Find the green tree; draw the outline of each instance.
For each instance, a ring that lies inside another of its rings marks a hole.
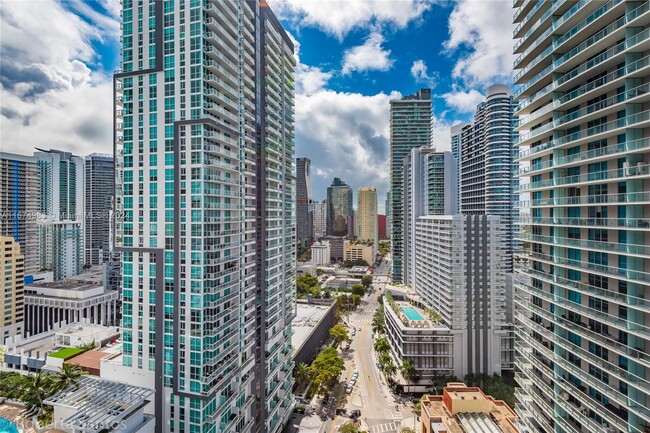
[[[23,399],[30,407],[38,406],[42,412],[43,410],[43,401],[52,394],[52,387],[50,377],[41,371],[36,374],[29,376],[29,380],[26,384],[25,388],[23,391]]]
[[[360,304],[361,300],[361,296],[354,294],[351,294],[349,297],[351,305],[352,303],[353,308],[355,308]]]
[[[313,362],[309,368],[310,375],[313,379],[313,386],[317,395],[326,395],[330,393],[339,380],[341,374],[345,368],[343,359],[334,348],[329,347],[322,350]]]
[[[52,377],[52,386],[54,390],[59,391],[66,389],[71,386],[77,387],[80,379],[85,373],[78,365],[64,364],[63,365],[58,373]]]
[[[358,429],[352,421],[349,421],[339,427],[339,433],[360,433]]]
[[[330,337],[334,339],[338,344],[344,341],[349,342],[353,340],[349,337],[348,330],[341,324],[336,324],[331,328],[329,333]]]
[[[372,331],[378,333],[383,333],[385,329],[384,307],[380,306],[375,312],[373,316],[372,323]]]
[[[361,280],[361,284],[367,289],[369,288],[373,281],[373,277],[370,275],[364,275]]]
[[[294,368],[294,376],[299,385],[306,385],[306,384],[310,377],[310,371],[308,366],[304,363],[298,363]]]
[[[400,368],[400,372],[404,378],[407,382],[409,384],[417,379],[417,371],[415,367],[411,361],[407,359],[404,359]]]
[[[352,293],[361,297],[365,295],[366,291],[366,288],[361,284],[354,284],[351,289]]]
[[[390,345],[387,339],[383,337],[376,340],[375,339],[374,347],[375,351],[380,354],[383,353],[388,353],[390,349]]]
[[[319,287],[318,281],[317,277],[310,274],[301,274],[296,279],[296,284],[298,296],[305,296],[309,293],[311,293],[311,289],[315,287]]]
[[[397,371],[397,367],[390,356],[390,355],[386,354],[382,354],[380,362],[382,370],[389,381]]]
[[[400,432],[403,433],[416,433],[416,431],[411,428],[407,427],[403,427]]]

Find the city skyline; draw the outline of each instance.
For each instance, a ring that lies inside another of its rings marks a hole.
[[[444,3],[428,0],[412,0],[391,4],[367,2],[356,8],[335,8],[336,2],[324,2],[323,10],[313,9],[297,1],[271,0],[269,4],[297,44],[296,95],[296,155],[312,159],[314,201],[324,200],[327,186],[335,175],[344,178],[356,192],[359,187],[374,185],[380,198],[388,191],[388,101],[434,83],[434,140],[441,150],[449,150],[449,127],[458,121],[467,121],[490,83],[510,81],[512,65],[511,38],[503,29],[510,26],[511,5],[508,1],[496,2],[497,8],[470,2]],[[87,3],[49,0],[36,3],[11,1],[4,4],[0,23],[3,35],[0,48],[4,52],[1,93],[4,105],[0,118],[4,152],[32,154],[33,147],[43,146],[46,130],[48,146],[80,155],[111,152],[111,77],[119,62],[119,2],[110,0]],[[26,46],[25,40],[46,40],[37,46]],[[332,118],[329,122],[320,122],[319,112]],[[480,8],[481,20],[471,13],[473,8]],[[385,213],[383,200],[379,200],[379,213]],[[424,37],[428,44],[413,44]],[[472,66],[472,62],[482,65],[481,71]],[[76,26],[59,25],[69,21]]]

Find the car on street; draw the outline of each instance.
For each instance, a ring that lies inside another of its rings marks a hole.
[[[329,396],[327,396],[323,398],[322,403],[324,405],[328,404],[329,400]]]
[[[351,387],[353,386],[347,386],[345,390],[347,394],[351,394],[353,388]]]
[[[381,367],[379,362],[377,362],[376,365],[377,369],[380,369]]]
[[[360,325],[358,328],[358,331],[361,331],[362,329]]]
[[[352,412],[351,410],[349,417],[354,420],[358,419],[361,415],[361,411],[359,410],[353,410]]]

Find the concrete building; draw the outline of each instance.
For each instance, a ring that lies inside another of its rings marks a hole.
[[[70,278],[63,281],[38,283],[25,285],[25,331],[27,335],[34,335],[49,331],[54,328],[55,324],[66,324],[78,322],[106,326],[119,324],[119,292],[114,290],[106,290],[104,285],[102,268]]]
[[[123,255],[123,356],[113,372],[142,386],[155,389],[156,432],[202,431],[279,433],[293,411],[292,386],[291,321],[295,314],[296,218],[296,187],[294,159],[294,45],[266,2],[209,0],[201,2],[155,2],[143,7],[131,2],[123,2],[121,71],[115,75],[115,101],[116,214],[123,217],[116,221],[115,246]],[[155,38],[146,23],[155,27]]]
[[[358,195],[358,224],[359,230],[358,239],[371,243],[375,254],[377,252],[378,244],[377,213],[377,195],[376,188],[372,187],[368,187],[366,188],[359,188]]]
[[[470,123],[461,123],[454,125],[450,128],[451,140],[451,153],[455,160],[456,166],[457,185],[460,186],[461,184],[460,176],[461,172],[460,168],[462,136],[463,130],[471,125]],[[457,209],[461,210],[460,198],[460,194],[457,193]]]
[[[387,219],[386,215],[377,214],[377,229],[378,239],[386,238],[387,234]]]
[[[46,220],[59,221],[69,220],[76,221],[81,221],[83,217],[84,199],[84,161],[82,157],[75,156],[70,153],[53,149],[49,150],[38,149],[34,156],[38,162],[40,182],[39,201],[39,209]]]
[[[403,165],[404,159],[412,149],[432,146],[432,110],[431,89],[422,89],[412,95],[405,96],[397,100],[390,100],[390,191],[391,195],[390,204],[390,217],[392,229],[392,262],[393,266],[392,275],[393,280],[400,282],[403,280],[403,251],[404,247],[402,225],[403,199],[402,195],[403,181]]]
[[[392,226],[391,209],[390,198],[391,194],[390,191],[387,191],[385,203],[386,223],[386,238],[390,239],[392,235]]]
[[[373,264],[375,256],[375,246],[366,243],[345,241],[343,244],[343,261],[349,261],[364,260],[369,266]]]
[[[308,157],[296,158],[296,228],[298,247],[306,250],[312,242],[313,236],[313,216],[311,207],[312,195],[310,169],[311,161]]]
[[[443,389],[442,395],[429,395],[422,401],[420,419],[420,432],[427,433],[532,433],[523,426],[514,411],[503,400],[496,400],[492,397],[485,394],[479,387],[468,387],[463,383],[449,383]]]
[[[84,264],[89,265],[98,265],[109,260],[110,254],[110,226],[111,222],[110,215],[112,207],[115,183],[115,174],[113,156],[95,153],[84,157],[84,193],[83,231],[84,239]]]
[[[39,250],[39,237],[37,223],[37,215],[39,211],[39,200],[40,180],[36,157],[0,152],[0,206],[2,213],[0,220],[0,235],[12,237],[21,245],[21,251],[24,256],[24,272],[27,277],[36,273],[40,270]]]
[[[519,122],[520,206],[530,209],[530,217],[522,220],[530,227],[516,236],[526,247],[519,257],[514,283],[517,325],[518,384],[518,413],[534,432],[644,432],[650,424],[650,254],[650,113],[649,56],[649,2],[573,3],[524,2],[514,0],[515,78]]]
[[[353,236],[354,229],[353,206],[353,195],[351,187],[341,180],[337,176],[327,190],[327,235],[349,237]]]
[[[315,202],[311,204],[312,211],[313,225],[313,235],[315,239],[319,239],[321,237],[326,235],[327,231],[327,203],[325,199],[321,202]]]
[[[324,236],[318,239],[322,243],[327,241],[330,245],[330,257],[331,261],[342,261],[344,257],[344,248],[345,238],[336,236]]]
[[[331,261],[331,247],[329,241],[323,241],[321,242],[315,242],[311,247],[311,262],[318,265],[328,265]]]
[[[509,87],[497,84],[489,87],[486,92],[486,100],[478,105],[473,121],[462,128],[460,134],[460,149],[458,149],[458,127],[452,131],[452,146],[458,154],[460,187],[460,212],[467,215],[498,215],[504,228],[503,232],[508,264],[508,268],[512,270],[512,255],[515,248],[513,237],[516,230],[514,223],[518,213],[515,205],[514,194],[517,181],[516,174],[518,170],[514,148],[517,135],[514,129],[515,118],[514,114],[515,104],[512,92]]]
[[[2,266],[0,273],[1,280],[3,284],[0,288],[0,297],[3,301],[2,310],[0,313],[0,342],[4,343],[6,339],[18,335],[22,335],[24,328],[24,256],[21,252],[20,244],[11,237],[0,236],[0,262]]]
[[[60,221],[39,221],[39,242],[40,266],[42,270],[53,271],[53,276],[55,281],[60,281],[81,273],[84,265],[83,260],[83,238],[82,221],[64,220]]]
[[[413,150],[404,158],[403,176],[403,207],[402,214],[403,257],[404,283],[411,284],[409,278],[413,273],[413,269],[408,268],[415,266],[415,228],[419,217],[427,215],[452,215],[457,214],[456,200],[457,192],[456,162],[450,152],[437,152],[429,148],[422,148]]]
[[[295,364],[305,363],[308,364],[317,356],[322,345],[328,337],[330,328],[335,324],[336,301],[332,300],[322,299],[316,299],[311,302],[307,302],[303,300],[297,301],[296,308],[296,314],[292,322],[292,327],[294,331],[292,338],[293,356]]]

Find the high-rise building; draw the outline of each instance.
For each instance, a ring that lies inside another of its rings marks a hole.
[[[84,162],[82,158],[67,152],[52,149],[46,150],[39,149],[34,155],[38,162],[40,182],[39,201],[39,211],[43,214],[43,218],[52,221],[81,220],[84,206]]]
[[[512,270],[513,237],[515,230],[514,220],[517,212],[513,195],[518,165],[515,161],[514,143],[517,135],[514,131],[514,116],[515,102],[509,87],[497,84],[489,87],[486,92],[486,100],[479,104],[472,123],[460,127],[460,135],[457,127],[452,130],[452,152],[456,152],[460,169],[459,179],[460,203],[460,212],[469,215],[499,215],[504,229],[505,243],[507,255],[508,268]]]
[[[7,153],[0,153],[0,206],[2,210],[2,216],[0,220],[0,235],[4,236],[13,237],[14,241],[21,245],[21,252],[24,256],[24,275],[32,275],[40,270],[40,263],[38,246],[39,240],[37,221],[37,215],[39,211],[39,201],[38,203],[40,181],[37,162],[34,157]]]
[[[112,208],[115,183],[115,173],[112,155],[95,154],[84,157],[84,178],[85,200],[83,225],[84,231],[84,261],[86,265],[97,265],[109,260],[110,244],[110,215]]]
[[[403,241],[402,222],[403,218],[402,214],[403,202],[402,196],[403,178],[402,174],[404,158],[415,148],[432,147],[432,109],[431,90],[424,88],[412,95],[406,96],[399,99],[390,101],[390,176],[391,208],[390,217],[392,229],[392,262],[393,266],[392,275],[393,280],[400,282],[403,280],[403,270],[402,266],[404,245]]]
[[[649,62],[648,52],[650,4],[646,1],[575,2],[515,1],[514,0],[516,93],[519,122],[520,197],[522,207],[529,209],[530,216],[520,219],[527,227],[517,235],[526,248],[518,257],[514,284],[517,325],[518,374],[517,411],[534,432],[645,432],[650,424],[650,247],[650,223],[648,203],[650,199]]]
[[[2,283],[0,287],[0,297],[3,301],[2,309],[0,312],[0,342],[4,343],[7,338],[12,338],[23,333],[24,319],[24,257],[21,253],[21,245],[11,237],[0,236],[0,262],[2,266],[0,270],[0,275]]]
[[[311,180],[310,169],[311,161],[308,157],[296,158],[296,232],[297,241],[300,249],[308,249],[313,237],[313,220],[310,205],[312,199]]]
[[[331,185],[327,190],[327,235],[336,236],[353,236],[354,228],[353,223],[353,195],[351,187],[344,182],[340,178],[335,177]]]
[[[430,148],[412,149],[403,161],[403,207],[400,213],[403,219],[401,223],[404,246],[403,257],[404,283],[411,284],[410,279],[411,269],[415,264],[416,224],[419,218],[426,215],[452,215],[457,214],[456,200],[457,188],[456,161],[450,152],[437,152]]]
[[[326,235],[327,231],[327,201],[323,200],[322,202],[315,202],[311,204],[312,209],[313,225],[313,234],[315,239],[319,238]]]
[[[386,219],[387,221],[386,215],[378,214],[377,217],[377,228],[378,238],[385,238],[387,234]]]
[[[66,221],[39,221],[39,243],[40,269],[46,271],[51,271],[53,274],[54,281],[61,281],[69,277],[80,274],[83,270],[83,236],[82,221],[64,220]]]
[[[462,139],[462,133],[465,128],[472,125],[469,123],[461,123],[454,125],[450,128],[451,140],[451,152],[456,162],[456,171],[458,179],[457,181],[457,185],[461,185],[460,176],[461,147]],[[457,209],[461,209],[460,200],[460,194],[457,194]]]
[[[378,241],[377,218],[377,195],[376,188],[372,187],[361,187],[358,192],[358,207],[357,211],[358,217],[358,223],[359,231],[358,238],[363,241],[369,241],[373,243],[375,254],[377,250]]]
[[[386,236],[389,240],[391,238],[392,230],[392,224],[391,211],[392,211],[390,202],[391,192],[387,190],[385,202],[386,224]]]
[[[125,217],[116,221],[116,249],[123,254],[123,333],[122,380],[155,388],[156,432],[280,432],[293,410],[292,379],[291,320],[295,314],[295,265],[296,261],[294,135],[294,59],[292,42],[265,1],[211,1],[123,3],[121,71],[115,75],[116,103],[116,213]]]

